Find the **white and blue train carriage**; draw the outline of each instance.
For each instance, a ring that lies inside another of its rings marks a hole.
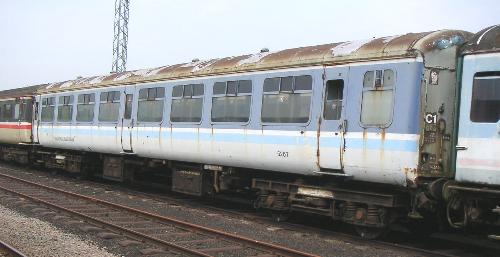
[[[460,58],[461,66],[461,88],[457,96],[458,130],[456,146],[456,158],[455,179],[447,182],[444,187],[444,195],[447,202],[447,215],[450,225],[459,228],[466,227],[472,224],[483,223],[500,225],[500,25],[495,25],[484,29],[477,33],[462,49]],[[500,240],[500,233],[497,226],[492,238]]]
[[[351,42],[346,42],[269,52],[265,49],[255,54],[179,64],[152,69],[132,71],[50,84],[38,91],[33,140],[45,148],[34,154],[48,166],[81,173],[88,160],[103,165],[102,177],[120,180],[131,179],[141,168],[131,171],[126,166],[141,163],[157,167],[170,176],[173,190],[190,194],[199,195],[248,189],[259,192],[256,206],[277,210],[301,210],[323,214],[364,227],[387,227],[391,214],[407,211],[410,204],[409,189],[416,191],[433,186],[432,182],[439,178],[453,178],[452,159],[455,112],[456,77],[458,50],[472,35],[465,31],[445,30]],[[422,207],[427,198],[418,196]]]

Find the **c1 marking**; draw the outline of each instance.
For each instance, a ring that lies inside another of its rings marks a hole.
[[[425,122],[428,124],[436,124],[437,122],[437,114],[435,113],[427,113],[425,116]]]

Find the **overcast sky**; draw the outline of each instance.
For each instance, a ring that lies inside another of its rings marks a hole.
[[[129,38],[127,70],[156,67],[190,61],[194,58],[204,59],[224,57],[258,52],[261,48],[266,47],[272,51],[296,47],[361,39],[443,29],[459,29],[476,32],[488,26],[500,23],[500,0],[352,0],[347,1],[333,0],[187,0],[131,0],[130,9]],[[0,90],[37,84],[69,80],[77,77],[107,74],[111,71],[114,9],[114,0],[0,0]]]

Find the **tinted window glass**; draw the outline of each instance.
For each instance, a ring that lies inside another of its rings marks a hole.
[[[374,71],[367,71],[364,76],[363,87],[368,88],[370,88],[374,86]]]
[[[76,120],[79,122],[89,122],[93,121],[94,115],[94,104],[79,104],[77,107],[77,115]]]
[[[93,121],[94,116],[95,94],[79,94],[78,97],[77,113],[76,120],[78,122],[89,122]]]
[[[132,109],[133,98],[133,94],[126,94],[125,101],[125,108],[124,119],[131,119]]]
[[[225,94],[226,92],[226,83],[224,82],[216,82],[214,85],[213,93],[214,95]]]
[[[324,118],[327,120],[339,120],[341,116],[343,96],[344,80],[331,80],[327,82],[326,89],[326,96],[324,108]]]
[[[244,96],[228,97],[214,97],[212,100],[212,109],[211,118],[212,122],[249,122],[250,111],[251,97],[249,94]]]
[[[170,118],[172,122],[200,122],[201,120],[202,112],[203,98],[184,98],[180,99],[172,99],[172,105],[171,116]]]
[[[15,107],[15,103],[12,101],[5,101],[7,102],[0,103],[0,121],[6,122],[10,121],[14,121],[15,119],[14,115],[16,114],[14,113]]]
[[[143,97],[138,100],[137,118],[137,122],[160,122],[162,121],[164,105],[164,87],[156,87],[154,88],[149,88],[141,89],[139,93],[140,97]],[[129,109],[131,114],[132,109],[132,95],[130,95],[130,101],[126,102],[130,105]],[[127,118],[127,105],[126,107],[125,114],[125,118]],[[141,96],[141,91],[146,92]]]
[[[309,120],[309,116],[311,100],[311,94],[291,94],[285,93],[287,94],[267,95],[263,95],[263,102],[261,118],[263,122],[270,123],[305,123]]]
[[[182,85],[177,85],[179,86],[174,86],[173,89],[172,93],[172,97],[182,97],[183,93],[183,89],[184,90]]]
[[[386,87],[391,87],[395,84],[395,80],[394,71],[390,69],[385,69],[383,75],[383,86]]]
[[[60,122],[68,122],[72,121],[72,112],[73,96],[61,96],[60,98],[59,96],[58,110],[57,121]]]
[[[200,122],[202,117],[203,98],[204,90],[204,84],[189,84],[187,85],[179,85],[178,87],[183,88],[183,95],[181,99],[172,99],[170,118],[171,122]]]
[[[119,108],[120,104],[118,103],[101,103],[99,106],[99,113],[98,120],[102,122],[117,122],[118,120]]]
[[[227,84],[227,90],[226,94],[229,95],[234,95],[232,96],[236,95],[238,83],[238,81],[228,81]]]
[[[496,123],[500,118],[500,76],[475,76],[474,78],[471,105],[470,119],[474,122],[491,123]]]
[[[292,76],[288,77],[285,77],[281,78],[281,84],[280,91],[283,92],[292,92],[293,90],[293,85],[294,77],[290,77]]]
[[[204,85],[202,84],[195,84],[197,85],[193,85],[193,96],[203,96],[204,94]]]
[[[279,91],[280,79],[279,77],[275,78],[269,78],[265,79],[263,89],[264,92],[277,92]]]
[[[139,101],[138,105],[137,116],[137,120],[140,122],[160,122],[162,121],[163,111],[164,102],[162,98],[161,100],[147,101]]]
[[[183,97],[186,98],[190,98],[192,95],[193,91],[193,87],[192,86],[194,85],[184,85],[184,90]]]
[[[367,90],[362,93],[362,99],[361,120],[362,124],[368,126],[374,126],[383,127],[387,126],[391,122],[393,101],[393,89],[389,90]]]
[[[42,100],[42,104],[41,121],[44,122],[52,122],[54,119],[54,106],[55,98],[53,97],[49,97],[51,98],[45,98]]]
[[[304,76],[299,76],[295,77],[295,86],[294,90],[312,90],[312,77],[308,75]]]
[[[241,80],[240,82],[239,80],[238,90],[238,94],[242,94],[251,93],[252,91],[252,81],[250,80]]]
[[[376,70],[375,73],[375,87],[379,87],[382,86],[383,71],[381,70]]]

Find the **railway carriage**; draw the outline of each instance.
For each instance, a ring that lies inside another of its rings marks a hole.
[[[33,139],[32,132],[33,97],[39,86],[33,86],[24,88],[3,91],[0,95],[0,159],[6,160],[10,160],[25,164],[29,163],[29,158],[30,154],[29,145],[31,145]]]
[[[480,203],[489,214],[498,202],[498,183],[498,169],[495,165],[498,148],[495,144],[491,154],[482,156],[488,172],[476,165],[481,152],[472,149],[479,139],[473,133],[484,135],[483,124],[495,135],[485,140],[497,139],[498,119],[493,122],[498,109],[497,84],[499,58],[491,44],[500,32],[497,26],[474,36],[464,31],[446,30],[290,49],[276,52],[265,49],[255,54],[202,61],[195,59],[189,63],[86,78],[44,85],[37,89],[33,131],[34,148],[30,154],[35,162],[41,165],[117,180],[144,180],[170,186],[173,191],[194,195],[241,196],[252,200],[255,207],[272,210],[280,218],[293,211],[314,213],[355,225],[361,235],[372,238],[383,234],[392,223],[403,220],[433,220],[447,202],[450,224],[458,226],[467,222],[453,219],[461,215],[460,210],[469,208],[471,202],[478,206],[477,198],[462,198],[485,183],[491,187],[480,195],[488,195],[490,200]],[[473,108],[486,108],[487,113],[476,111],[481,118],[492,122],[476,122],[465,119],[472,96]],[[456,141],[471,144],[471,155],[455,154]],[[469,93],[475,87],[488,88],[480,93]],[[461,58],[461,48],[466,42],[465,57]],[[494,217],[487,222],[499,223]]]
[[[500,212],[500,25],[486,28],[475,35],[463,48],[461,52],[461,88],[460,93],[457,97],[457,104],[459,108],[457,121],[458,131],[456,146],[456,154],[455,179],[447,182],[443,192],[447,202],[447,215],[449,222],[453,227],[462,228],[481,222],[490,222],[498,224],[498,216]],[[494,238],[499,239],[499,235]]]

